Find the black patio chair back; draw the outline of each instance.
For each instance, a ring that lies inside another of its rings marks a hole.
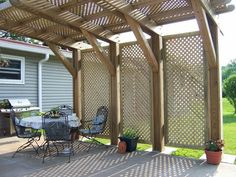
[[[101,134],[105,131],[106,124],[108,116],[108,108],[106,106],[102,106],[98,108],[97,112],[95,117],[90,120],[82,122],[83,123],[83,127],[79,129],[79,132],[82,136],[87,138],[88,139],[92,140],[92,141],[102,145],[104,145],[104,144],[100,142],[95,139],[96,137],[97,136]],[[88,150],[88,152],[91,146],[91,144],[90,143]]]
[[[103,133],[105,129],[108,116],[108,108],[106,106],[102,106],[98,108],[96,115],[97,116],[93,118],[92,123],[92,129],[98,130],[99,133]]]
[[[19,138],[28,139],[28,141],[20,146],[15,152],[12,156],[13,159],[17,153],[25,149],[26,148],[32,146],[35,151],[38,155],[39,146],[40,145],[36,142],[40,140],[41,136],[41,132],[38,132],[38,130],[33,129],[30,127],[25,127],[20,125],[19,123],[20,119],[17,119],[15,112],[13,109],[11,109],[10,118],[14,127],[16,134],[17,137]],[[35,143],[36,145],[33,144]]]

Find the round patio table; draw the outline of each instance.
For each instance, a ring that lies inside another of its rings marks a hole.
[[[29,117],[28,117],[20,119],[16,119],[19,126],[20,125],[26,127],[30,127],[34,129],[42,129],[42,121],[43,121],[41,116],[31,116]],[[80,126],[81,124],[80,119],[74,114],[70,115],[68,115],[68,123],[71,128],[76,128]],[[45,123],[50,122],[65,122],[64,117],[59,117],[61,118],[53,119],[45,119]]]

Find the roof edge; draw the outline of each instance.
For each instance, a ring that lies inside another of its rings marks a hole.
[[[0,38],[0,47],[3,48],[14,49],[16,50],[29,52],[42,54],[46,54],[55,55],[51,50],[49,47],[45,46],[38,45],[36,44],[32,44],[20,41],[8,39],[2,38]],[[72,58],[72,52],[66,51],[67,50],[62,50],[62,54],[63,53],[65,57],[70,58]]]

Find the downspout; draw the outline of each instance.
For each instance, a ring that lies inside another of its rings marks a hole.
[[[44,58],[38,62],[38,107],[40,108],[40,112],[42,112],[42,63],[43,63],[49,60],[49,53],[46,53]]]

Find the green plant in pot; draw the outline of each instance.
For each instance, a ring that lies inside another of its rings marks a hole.
[[[222,149],[224,146],[224,141],[219,139],[215,140],[210,140],[206,142],[205,153],[206,153],[207,163],[216,165],[220,163],[221,161],[222,153]]]
[[[120,141],[125,141],[127,146],[126,148],[126,152],[131,152],[136,150],[139,137],[137,133],[134,129],[126,129],[122,135],[123,136],[119,137]]]

